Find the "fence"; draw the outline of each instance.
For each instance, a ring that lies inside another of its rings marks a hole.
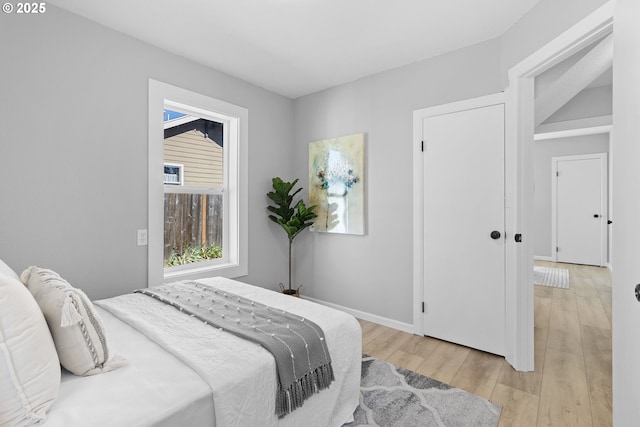
[[[165,193],[164,198],[164,260],[168,259],[173,251],[181,253],[186,246],[215,245],[222,247],[223,207],[223,196],[219,194],[169,193]]]

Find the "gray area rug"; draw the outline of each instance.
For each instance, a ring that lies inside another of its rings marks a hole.
[[[534,284],[569,289],[569,270],[562,268],[555,268],[538,266],[534,266]]]
[[[465,426],[492,427],[497,426],[502,406],[483,398],[381,360],[363,355],[360,404],[354,414],[354,421],[342,427],[375,426],[411,427],[416,426],[461,427]]]

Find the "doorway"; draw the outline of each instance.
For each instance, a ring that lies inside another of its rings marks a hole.
[[[513,191],[515,208],[507,218],[507,231],[510,225],[523,235],[522,244],[507,252],[507,264],[512,263],[517,266],[511,276],[508,269],[507,282],[515,284],[506,288],[507,330],[507,342],[513,342],[512,346],[515,350],[512,357],[514,367],[518,370],[529,371],[534,369],[533,274],[534,246],[531,241],[534,231],[530,213],[534,210],[533,184],[533,144],[535,105],[534,78],[579,51],[610,34],[613,30],[613,2],[605,5],[533,54],[509,70],[509,88],[507,92],[507,138],[506,165],[513,165],[507,168],[507,194]]]

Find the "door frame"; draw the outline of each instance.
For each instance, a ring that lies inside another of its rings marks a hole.
[[[522,234],[522,243],[507,248],[507,265],[516,267],[507,269],[506,305],[505,309],[507,322],[507,360],[517,371],[534,371],[534,310],[533,275],[534,245],[527,239],[533,232],[534,181],[533,166],[534,100],[534,79],[538,75],[597,40],[613,31],[613,15],[615,0],[610,0],[592,13],[509,70],[509,86],[506,91],[507,98],[506,149],[505,153],[507,198],[513,197],[514,209],[508,211],[507,223]]]
[[[594,159],[599,159],[601,168],[600,179],[600,192],[601,196],[600,205],[600,213],[601,217],[600,228],[600,261],[599,266],[602,267],[607,264],[607,249],[608,245],[607,236],[607,224],[605,220],[609,218],[608,211],[608,159],[607,153],[592,153],[594,154],[573,155],[552,157],[552,174],[555,174],[558,169],[558,163],[564,161],[576,161]],[[558,181],[556,176],[553,176],[551,193],[552,199],[551,203],[552,225],[552,257],[554,262],[558,262],[558,253],[555,249],[558,245],[557,239],[558,235],[557,212],[558,207],[557,202],[557,187]]]
[[[414,333],[418,335],[424,335],[422,304],[424,300],[424,267],[423,263],[424,253],[424,227],[423,220],[424,216],[423,153],[422,148],[423,122],[425,118],[499,104],[505,104],[506,100],[503,92],[499,93],[416,110],[413,113],[413,231],[413,325]],[[507,109],[505,105],[505,113]]]
[[[534,184],[532,159],[534,124],[534,77],[560,62],[596,40],[613,31],[613,15],[615,0],[610,0],[585,18],[513,67],[508,71],[509,85],[505,92],[506,130],[505,141],[505,227],[507,235],[506,243],[505,334],[505,358],[517,371],[534,371],[534,314],[533,271],[534,245],[528,241],[533,228],[533,192]],[[421,152],[422,130],[421,109],[413,112],[413,328],[415,334],[423,335],[422,318],[423,282],[422,249],[423,230],[422,219],[422,165]],[[516,243],[514,239],[515,233],[522,234],[522,242]]]

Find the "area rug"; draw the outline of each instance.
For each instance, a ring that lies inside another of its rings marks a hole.
[[[534,266],[534,284],[569,289],[569,269]]]
[[[389,426],[398,427],[421,426],[455,427],[470,426],[497,426],[502,406],[483,398],[381,360],[363,354],[360,404],[354,414],[354,421],[342,427],[373,426],[385,427]]]

